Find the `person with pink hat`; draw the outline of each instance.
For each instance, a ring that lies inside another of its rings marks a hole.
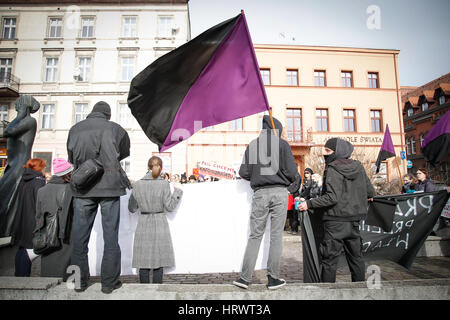
[[[58,235],[60,246],[49,253],[43,253],[41,257],[41,277],[55,277],[62,278],[65,282],[68,276],[66,272],[67,268],[70,264],[71,253],[70,236],[72,227],[71,223],[73,215],[73,211],[72,202],[73,194],[69,184],[74,166],[64,158],[56,158],[52,160],[53,174],[48,183],[38,191],[36,216],[37,226],[41,225],[45,227],[45,223],[46,216],[56,214],[59,228]]]

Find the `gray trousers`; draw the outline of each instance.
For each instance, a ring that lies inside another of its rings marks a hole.
[[[282,239],[284,227],[286,219],[288,203],[288,192],[286,188],[280,187],[266,188],[255,191],[252,202],[252,209],[250,219],[250,233],[245,252],[242,269],[240,277],[247,282],[251,282],[253,272],[255,267],[262,238],[266,228],[266,224],[269,217],[271,222],[270,237],[270,243],[269,254],[267,264],[267,273],[275,279],[279,279],[280,269],[280,261],[282,253]]]

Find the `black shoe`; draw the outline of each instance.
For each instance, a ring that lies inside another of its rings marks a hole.
[[[287,282],[283,279],[276,279],[268,275],[268,282],[267,286],[269,290],[274,290],[279,288],[285,285],[286,283]]]
[[[248,287],[250,283],[246,281],[241,278],[240,278],[235,281],[233,281],[233,283],[234,285],[244,289],[248,289]]]
[[[116,289],[120,288],[122,286],[122,282],[120,280],[118,281],[117,281],[115,285],[112,287],[102,287],[101,291],[106,294],[110,294],[111,293]]]
[[[76,293],[77,292],[80,293],[85,291],[91,284],[92,283],[88,283],[84,285],[80,285],[80,288],[76,288],[74,289]]]

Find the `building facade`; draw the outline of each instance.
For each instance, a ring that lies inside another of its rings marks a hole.
[[[41,109],[34,116],[38,123],[38,130],[32,152],[34,157],[43,157],[49,164],[54,157],[66,157],[66,142],[68,131],[72,125],[86,117],[95,103],[101,100],[108,102],[112,108],[112,119],[127,129],[131,140],[131,155],[121,163],[132,180],[140,179],[146,170],[147,160],[158,151],[157,146],[149,141],[131,114],[126,103],[130,82],[135,75],[160,56],[190,40],[188,1],[128,1],[121,5],[106,1],[34,1],[11,5],[11,1],[1,0],[2,37],[0,43],[0,74],[9,74],[9,87],[0,88],[0,119],[11,121],[15,117],[14,102],[19,94],[32,94],[41,104]],[[332,47],[273,45],[255,45],[255,50],[272,113],[284,124],[284,138],[290,142],[300,173],[313,161],[321,161],[320,150],[328,138],[339,137],[349,140],[370,161],[375,162],[383,139],[386,123],[389,127],[397,155],[405,149],[401,101],[398,73],[398,50],[390,50]],[[197,171],[200,162],[207,162],[210,167],[216,166],[226,171],[233,167],[237,172],[246,147],[260,132],[263,113],[202,129],[191,137],[160,155],[164,161],[164,170],[172,174],[185,172],[189,175]],[[388,179],[399,174],[390,160],[382,165],[381,175]],[[405,163],[400,163],[402,174],[406,171]],[[2,140],[0,149],[6,149],[6,142]],[[19,84],[13,88],[13,80]]]
[[[0,0],[1,37],[0,42],[0,120],[11,121],[16,117],[14,102],[20,94],[31,94],[42,104],[40,110],[32,116],[37,120],[38,128],[31,156],[44,158],[47,162],[47,170],[51,173],[51,159],[58,157],[67,157],[66,142],[70,127],[87,116],[96,102],[104,100],[111,105],[112,119],[128,130],[132,144],[130,157],[121,162],[125,170],[134,179],[140,178],[145,173],[148,158],[159,149],[148,140],[131,114],[126,102],[132,78],[157,58],[190,40],[188,0],[131,0],[122,2],[101,0],[97,1],[16,1]],[[0,141],[1,166],[6,164],[6,139]],[[182,156],[175,156],[171,159],[183,159],[179,166],[184,166],[184,145],[172,151],[176,155],[178,150]]]
[[[438,180],[444,182],[448,182],[450,177],[449,173],[450,165],[450,156],[440,162],[438,168],[432,168],[421,153],[421,146],[424,138],[434,125],[450,108],[450,72],[420,87],[407,91],[402,97],[406,149],[407,159],[412,162],[412,166],[407,171],[415,173],[418,168],[426,168],[431,174],[432,179]]]

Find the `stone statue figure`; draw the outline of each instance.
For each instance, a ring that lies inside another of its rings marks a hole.
[[[17,212],[18,206],[17,196],[18,192],[17,188],[21,180],[24,169],[23,167],[31,157],[31,151],[35,136],[37,127],[37,122],[30,114],[39,110],[40,106],[39,102],[30,95],[22,95],[15,101],[15,108],[17,112],[16,118],[10,122],[4,132],[3,137],[7,139],[7,165],[5,169],[4,174],[0,181],[0,237],[6,237],[10,236],[13,223]]]

